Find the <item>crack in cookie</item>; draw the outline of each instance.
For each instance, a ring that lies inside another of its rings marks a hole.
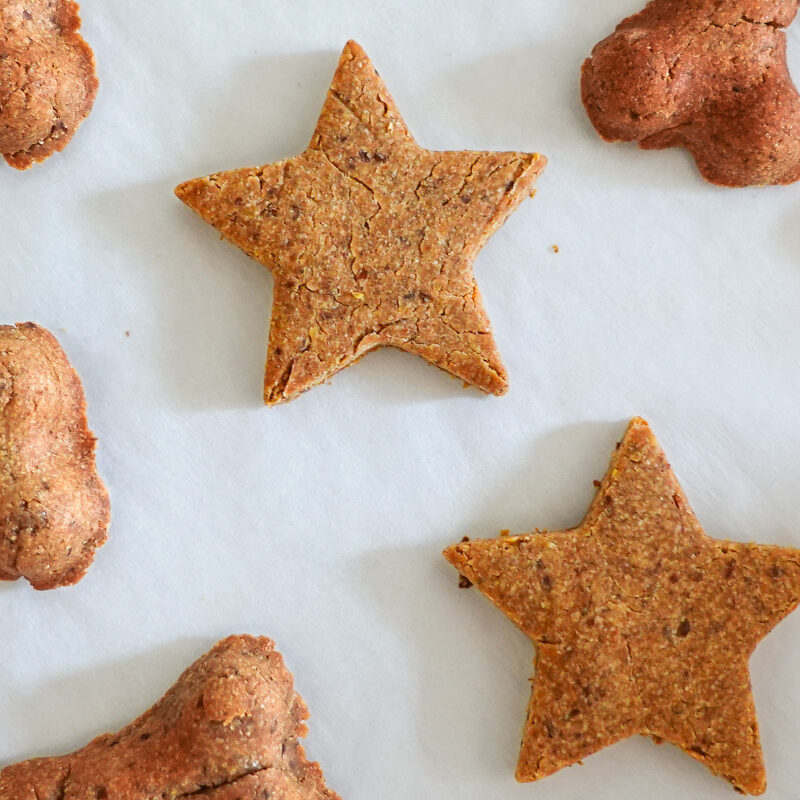
[[[411,136],[383,82],[362,49],[352,41],[345,47],[311,143],[303,154],[280,163],[219,173],[187,182],[176,188],[176,195],[240,249],[270,269],[276,279],[264,387],[264,402],[269,405],[292,399],[379,346],[392,346],[415,353],[467,383],[498,396],[507,390],[507,379],[472,272],[472,263],[482,246],[529,193],[546,160],[536,153],[434,152],[420,148]]]

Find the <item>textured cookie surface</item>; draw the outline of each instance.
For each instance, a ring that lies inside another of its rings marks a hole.
[[[237,636],[223,640],[185,671],[160,702],[127,727],[116,733],[100,736],[83,749],[63,757],[34,759],[7,767],[0,772],[0,800],[147,800],[188,796],[221,800],[337,800],[339,796],[326,788],[320,766],[307,760],[297,738],[305,735],[308,712],[302,698],[294,691],[293,680],[271,639]]]
[[[0,326],[0,580],[15,580],[23,576],[38,590],[79,582],[93,560],[95,549],[105,542],[110,513],[108,496],[95,468],[95,438],[87,427],[86,406],[80,379],[53,335],[32,322],[13,326]]]
[[[0,152],[12,167],[25,169],[64,148],[92,107],[97,89],[93,52],[77,32],[80,25],[77,4],[69,0],[4,0],[0,5]]]
[[[792,183],[800,178],[800,99],[787,69],[785,29],[797,14],[798,0],[652,0],[642,12],[621,22],[614,33],[595,47],[582,72],[582,98],[591,121],[601,136],[610,141],[638,141],[643,148],[685,147],[692,153],[703,176],[713,183],[728,186]]]
[[[234,244],[269,268],[276,279],[263,398],[268,405],[285,401],[323,381],[376,346],[393,346],[409,351],[488,393],[502,394],[508,384],[472,272],[472,261],[485,242],[531,190],[546,161],[536,153],[434,152],[420,148],[410,135],[390,95],[363,50],[351,41],[344,50],[310,146],[302,155],[279,163],[221,173],[181,184],[175,194]]]
[[[765,790],[765,775],[747,662],[758,641],[800,601],[800,550],[714,540],[704,534],[654,436],[643,419],[634,419],[621,443],[583,523],[576,529],[459,543],[444,552],[447,559],[536,643],[535,675],[517,772],[519,781],[534,781],[578,761],[603,747],[636,733],[673,743],[745,793],[759,794]]]

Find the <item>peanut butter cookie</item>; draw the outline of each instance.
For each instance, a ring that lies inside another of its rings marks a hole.
[[[302,155],[276,164],[224,172],[183,183],[175,194],[238,247],[269,268],[276,277],[263,400],[270,406],[293,398],[379,346],[393,346],[420,355],[430,363],[487,392],[502,395],[508,383],[472,271],[472,262],[484,243],[533,188],[546,160],[537,154],[480,152],[431,152],[416,145],[382,81],[363,50],[352,41],[344,49],[311,144]]]
[[[535,674],[517,771],[518,781],[535,781],[635,733],[673,743],[744,793],[762,794],[766,781],[747,663],[757,643],[800,602],[800,550],[715,540],[705,535],[646,421],[633,419],[583,522],[576,529],[464,542],[445,550],[445,557],[535,642]]]
[[[149,800],[190,796],[210,800],[339,800],[338,795],[327,788],[319,765],[307,761],[298,739],[306,735],[308,711],[301,697],[294,690],[293,679],[271,639],[236,635],[222,641],[186,670],[162,699],[138,719],[115,734],[102,735],[77,752],[67,756],[35,759],[6,767],[0,773],[0,800]]]
[[[98,86],[92,50],[79,34],[80,21],[77,4],[69,0],[4,0],[0,5],[0,151],[10,165],[18,169],[25,169],[64,148],[91,110]]]
[[[703,176],[712,183],[735,187],[757,184],[786,184],[800,179],[800,99],[787,69],[785,29],[797,15],[798,0],[652,0],[643,11],[622,21],[614,33],[596,46],[582,71],[582,98],[591,121],[602,137],[610,141],[637,141],[645,150],[681,146],[691,151]]]
[[[37,325],[27,323],[14,326],[0,326],[0,580],[27,579],[35,589],[49,589],[79,582],[91,564],[95,550],[106,541],[110,512],[108,495],[95,469],[95,438],[87,427],[86,404],[80,379],[53,335]]]

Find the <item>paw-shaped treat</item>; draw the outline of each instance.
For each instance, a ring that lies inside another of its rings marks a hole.
[[[35,759],[10,766],[0,771],[0,800],[148,800],[184,797],[212,800],[339,800],[338,795],[326,788],[322,771],[316,763],[308,762],[298,739],[306,734],[307,707],[293,688],[293,679],[271,639],[237,636],[223,640],[185,671],[164,697],[146,713],[116,734],[104,734],[69,756]]]
[[[78,5],[70,0],[1,0],[0,5],[0,152],[10,165],[18,169],[25,169],[64,148],[92,107],[98,86],[92,50],[77,32],[80,25]]]
[[[787,184],[800,179],[800,98],[787,70],[785,29],[798,12],[798,0],[652,0],[642,12],[622,21],[614,33],[596,46],[582,69],[582,99],[591,121],[601,136],[609,141],[637,141],[644,149],[661,149],[674,146],[685,147],[692,153],[703,176],[712,183],[735,187],[756,184]]]
[[[86,406],[81,381],[55,338],[46,330],[31,323],[0,327],[0,580],[26,579],[38,590],[77,583],[92,563],[95,549],[105,542],[109,518],[109,497],[95,469],[95,438],[87,427]]]

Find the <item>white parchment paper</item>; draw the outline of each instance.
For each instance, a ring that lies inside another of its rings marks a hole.
[[[26,173],[0,168],[0,321],[37,321],[55,332],[83,378],[114,512],[109,539],[83,583],[70,589],[35,594],[24,582],[0,586],[0,764],[68,751],[126,723],[160,697],[184,667],[228,633],[250,632],[275,637],[312,712],[308,749],[345,800],[419,798],[577,800],[732,798],[732,789],[677,750],[637,737],[533,786],[512,779],[532,668],[532,644],[476,592],[462,592],[439,550],[462,537],[578,524],[630,415],[650,420],[710,536],[800,546],[800,257],[800,186],[730,191],[705,184],[683,151],[652,153],[601,143],[583,113],[577,89],[581,60],[640,0],[382,0],[169,0],[83,0],[84,34],[96,52],[102,87],[94,111],[65,152]],[[511,380],[506,398],[486,398],[400,351],[378,351],[287,406],[267,410],[259,402],[273,282],[267,270],[224,242],[171,194],[176,183],[214,171],[269,162],[302,151],[312,131],[342,47],[355,37],[369,52],[421,145],[438,149],[539,150],[551,160],[534,199],[525,203],[479,255],[475,270]],[[798,613],[769,636],[751,662],[772,798],[796,799],[800,767],[800,620]],[[800,75],[800,31],[790,31],[790,51]]]

